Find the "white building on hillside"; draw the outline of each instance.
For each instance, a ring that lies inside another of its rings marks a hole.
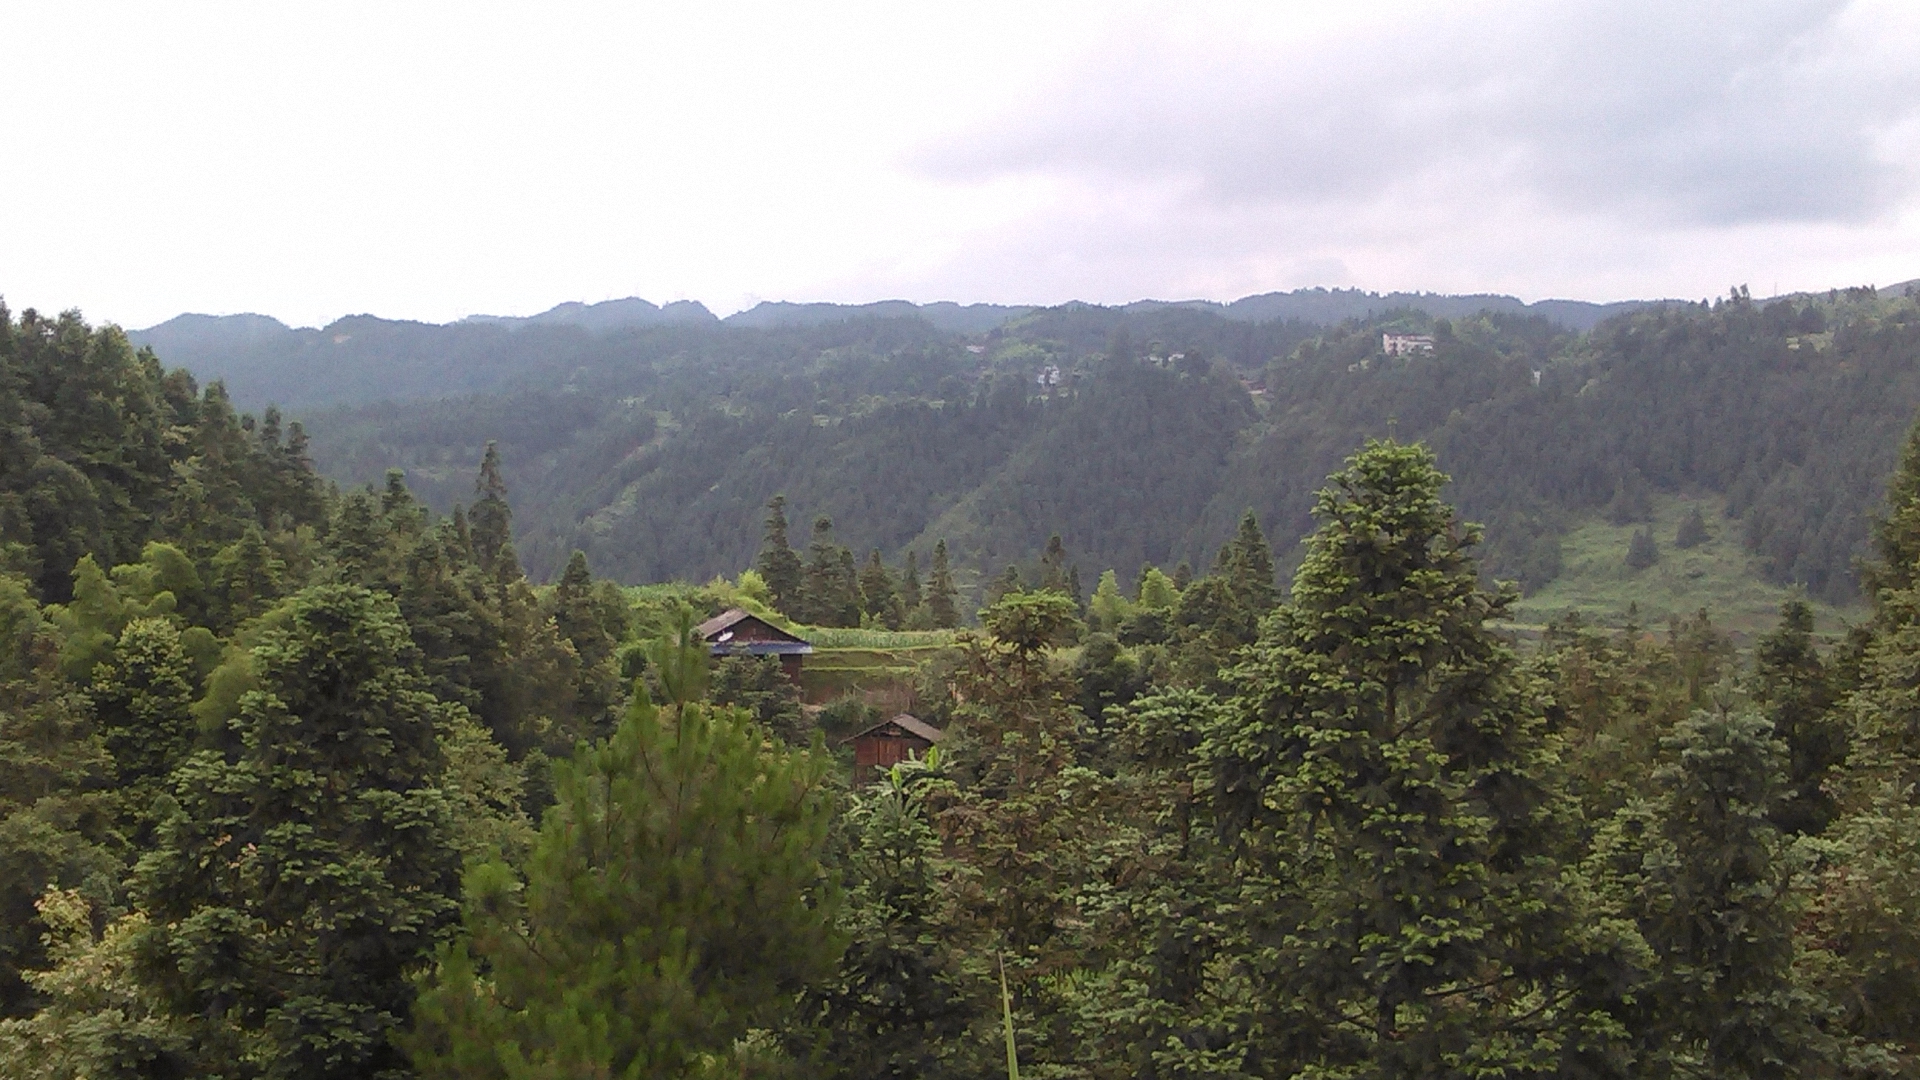
[[[1382,349],[1389,356],[1402,356],[1417,352],[1431,353],[1434,349],[1434,337],[1429,335],[1382,333]]]

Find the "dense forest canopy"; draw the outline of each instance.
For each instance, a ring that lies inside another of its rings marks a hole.
[[[1914,299],[1861,289],[1755,303],[1742,290],[1721,301],[1640,306],[1578,331],[1529,312],[1434,313],[1405,307],[1331,325],[1298,317],[1259,321],[1196,305],[1014,309],[988,332],[960,333],[917,316],[729,322],[667,321],[597,333],[562,323],[420,325],[349,319],[285,356],[245,333],[232,336],[214,365],[251,387],[251,404],[299,401],[319,470],[347,483],[375,482],[397,466],[422,500],[444,513],[465,499],[470,465],[492,441],[518,498],[521,558],[536,578],[551,578],[576,548],[613,579],[639,583],[729,573],[752,558],[765,501],[784,493],[800,520],[831,516],[842,544],[898,562],[944,538],[964,587],[975,597],[1010,561],[1030,568],[1056,531],[1090,579],[1111,567],[1131,586],[1144,563],[1202,565],[1250,507],[1271,532],[1284,564],[1298,559],[1317,483],[1362,439],[1390,434],[1430,442],[1450,465],[1450,498],[1489,529],[1484,568],[1533,592],[1563,572],[1562,538],[1582,521],[1647,522],[1652,496],[1714,499],[1712,529],[1737,538],[1767,580],[1842,606],[1861,600],[1852,565],[1866,553],[1869,519],[1920,391],[1914,364],[1920,315]],[[1433,350],[1386,355],[1382,332],[1430,333]],[[385,402],[317,408],[312,403],[377,395]]]
[[[400,471],[343,491],[311,467],[305,433],[276,414],[237,415],[226,395],[74,316],[0,313],[0,1075],[23,1080],[619,1077],[1054,1078],[1888,1078],[1920,1077],[1920,716],[1920,426],[1901,445],[1890,396],[1908,391],[1913,302],[1860,295],[1762,309],[1744,301],[1637,313],[1585,337],[1504,315],[1432,324],[1433,354],[1379,356],[1374,324],[1317,333],[1266,366],[1260,402],[1232,364],[1165,344],[1052,350],[1064,379],[1034,394],[1017,337],[972,352],[913,320],[814,328],[804,362],[767,345],[770,373],[721,347],[688,370],[582,371],[583,385],[651,385],[646,452],[602,459],[621,493],[665,470],[725,484],[742,452],[851,470],[844,434],[859,433],[931,484],[964,467],[981,478],[944,510],[913,502],[898,520],[903,558],[856,557],[818,501],[767,497],[723,579],[618,588],[572,551],[549,586],[530,581],[520,557],[528,511],[500,445],[474,446],[452,512],[423,503]],[[1896,462],[1882,490],[1866,496],[1868,618],[1825,649],[1801,600],[1744,656],[1705,610],[1660,629],[1559,620],[1533,641],[1500,629],[1518,594],[1483,572],[1499,541],[1455,512],[1449,491],[1515,517],[1601,511],[1631,521],[1660,484],[1723,484],[1750,524],[1801,484],[1850,491],[1828,440]],[[865,687],[790,678],[776,659],[712,649],[696,622],[737,606],[837,651],[909,657]],[[1121,513],[1172,512],[1119,554],[1206,554],[1174,569],[1082,576],[1064,532],[1108,528],[1099,486],[1125,486]],[[924,523],[1048,530],[1037,558],[960,601],[949,544]],[[1256,512],[1228,515],[1212,473],[1308,502],[1305,542],[1279,558]],[[844,739],[888,719],[941,737],[857,783]],[[1780,416],[1811,388],[1854,409],[1747,438],[1687,425]],[[1316,484],[1258,472],[1278,444],[1333,463]],[[913,460],[911,427],[996,448],[972,458]],[[1483,443],[1510,426],[1556,452],[1492,454]],[[436,404],[449,454],[475,401]],[[1557,453],[1607,455],[1582,483]],[[1168,460],[1148,452],[1163,431],[1194,443]],[[1403,436],[1338,443],[1376,423]]]

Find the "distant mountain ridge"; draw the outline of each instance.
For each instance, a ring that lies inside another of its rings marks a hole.
[[[1245,297],[1232,302],[1143,300],[1115,307],[1077,303],[1049,306],[887,300],[862,304],[764,302],[721,319],[698,301],[676,301],[663,306],[635,297],[592,303],[568,302],[529,317],[478,315],[443,324],[353,314],[319,328],[295,328],[269,316],[186,314],[128,334],[135,345],[152,347],[168,366],[184,366],[203,381],[224,380],[236,403],[253,409],[271,402],[295,408],[363,401],[432,399],[494,390],[518,378],[559,376],[633,335],[668,335],[683,349],[749,353],[765,346],[747,341],[756,335],[824,332],[853,323],[915,320],[940,335],[979,340],[1015,332],[1032,320],[1133,321],[1141,327],[1197,319],[1225,327],[1293,326],[1296,337],[1344,322],[1414,309],[1434,318],[1461,319],[1485,310],[1508,315],[1538,315],[1563,328],[1582,332],[1607,317],[1650,303],[1550,300],[1529,304],[1513,297],[1493,294],[1456,295],[1313,288]],[[1268,357],[1248,358],[1256,366]]]
[[[661,306],[636,296],[594,303],[566,302],[532,316],[471,315],[452,323],[415,325],[474,325],[507,328],[570,326],[601,333],[651,326],[723,324],[754,329],[801,327],[864,318],[921,318],[944,332],[981,335],[1046,306],[890,300],[856,304],[817,302],[764,301],[721,319],[699,301],[678,300]],[[1416,309],[1436,317],[1461,317],[1485,310],[1508,314],[1538,314],[1575,331],[1588,329],[1606,317],[1659,301],[1594,302],[1553,298],[1529,303],[1505,294],[1378,293],[1355,288],[1329,289],[1316,287],[1253,295],[1230,301],[1144,299],[1113,307],[1133,314],[1171,308],[1210,312],[1235,321],[1256,322],[1289,319],[1324,325],[1371,317],[1396,309]],[[273,317],[249,313],[224,316],[185,314],[129,334],[137,343],[194,349],[222,342],[258,341],[278,333],[296,333],[296,329]]]
[[[713,323],[718,319],[699,301],[673,301],[662,307],[636,296],[590,304],[568,301],[531,317],[471,315],[460,322],[496,325],[512,328],[533,325],[572,325],[596,332],[603,332],[637,326]]]

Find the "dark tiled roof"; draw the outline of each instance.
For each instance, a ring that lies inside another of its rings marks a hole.
[[[695,634],[710,642],[717,636],[742,623],[752,621],[783,640],[796,644],[808,644],[805,640],[741,608],[732,608],[695,626]]]
[[[703,639],[709,638],[745,619],[754,617],[742,608],[731,608],[695,626],[695,633]]]

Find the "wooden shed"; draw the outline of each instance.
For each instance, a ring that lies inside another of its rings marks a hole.
[[[711,655],[717,657],[740,655],[760,656],[767,655],[778,656],[785,672],[790,679],[799,682],[804,656],[813,652],[813,646],[806,641],[740,608],[732,608],[698,625],[694,631],[708,643]]]
[[[901,713],[858,732],[841,741],[853,744],[855,757],[854,780],[856,786],[872,782],[880,771],[913,757],[918,757],[943,738],[943,732],[909,714]]]

